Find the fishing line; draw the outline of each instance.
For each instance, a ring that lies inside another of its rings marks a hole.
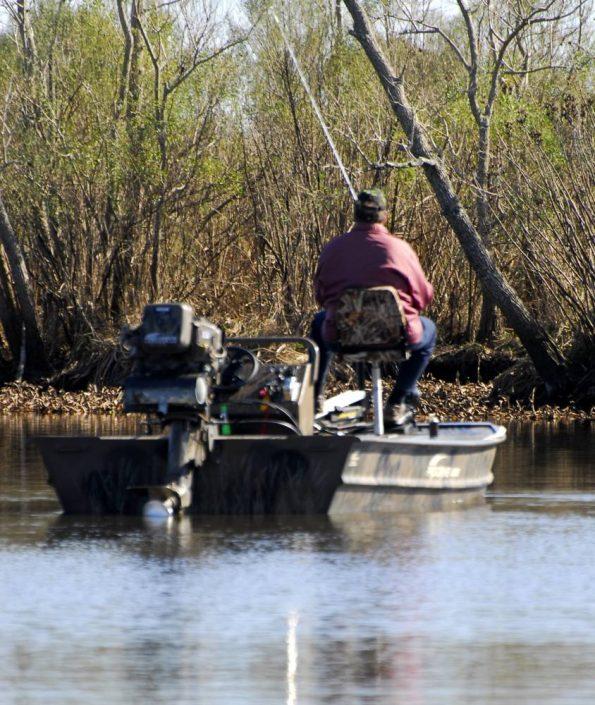
[[[291,57],[302,84],[310,100],[313,109],[316,115],[339,168],[343,178],[349,190],[351,196],[354,201],[357,201],[357,193],[352,183],[342,160],[336,147],[322,114],[295,53],[284,31],[280,21],[275,12],[271,8],[271,14],[278,27],[286,48]]]

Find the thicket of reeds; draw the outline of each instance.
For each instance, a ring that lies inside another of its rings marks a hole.
[[[288,54],[263,2],[245,0],[243,16],[234,23],[203,2],[25,0],[6,3],[0,42],[0,199],[23,256],[49,371],[74,370],[81,379],[109,375],[114,341],[122,323],[136,321],[146,301],[185,300],[231,334],[306,331],[315,305],[311,283],[320,247],[351,224],[350,198]],[[471,214],[489,224],[489,248],[504,274],[565,356],[582,349],[576,360],[586,376],[595,328],[595,149],[592,54],[587,3],[550,3],[560,9],[558,20],[526,28],[508,48],[491,119],[491,160],[481,190],[477,182],[478,130],[468,101],[468,71],[448,42],[465,47],[465,17],[427,13],[426,4],[369,3],[388,54],[400,68],[417,112],[451,171],[460,198]],[[444,219],[418,165],[409,167],[408,138],[399,128],[367,59],[352,36],[340,2],[314,0],[279,3],[284,23],[341,154],[357,187],[383,187],[390,202],[390,228],[413,244],[437,293],[429,313],[437,321],[442,341],[459,343],[477,339],[483,296],[476,277]],[[23,314],[12,262],[5,251],[0,259],[0,310],[3,356],[13,375],[22,361]],[[477,42],[479,93],[488,91],[490,44],[489,35]],[[501,320],[487,337],[495,345],[515,344]],[[515,6],[503,3],[498,11],[512,18]],[[416,13],[424,15],[424,25],[410,22]],[[482,10],[471,3],[472,20]]]

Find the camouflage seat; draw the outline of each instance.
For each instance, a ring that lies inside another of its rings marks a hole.
[[[406,321],[402,305],[396,290],[388,285],[369,288],[350,288],[343,292],[336,308],[334,318],[337,335],[333,350],[348,361],[392,362],[404,359],[406,355]]]

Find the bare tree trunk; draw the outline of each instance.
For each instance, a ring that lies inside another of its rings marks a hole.
[[[21,324],[15,304],[8,270],[4,254],[0,252],[0,320],[11,355],[14,361],[18,360],[20,348],[21,336]]]
[[[482,290],[482,306],[480,314],[480,320],[475,338],[477,342],[486,343],[493,341],[497,328],[497,319],[495,303],[489,291]]]
[[[125,41],[123,63],[121,69],[119,95],[116,107],[125,115],[126,126],[131,154],[136,156],[140,151],[141,136],[138,121],[138,114],[141,91],[142,64],[141,57],[143,45],[141,33],[140,16],[144,9],[142,0],[132,0],[129,24],[126,19],[122,7],[119,6],[120,20]],[[125,213],[121,219],[118,234],[119,241],[114,254],[112,274],[112,286],[109,306],[112,320],[117,326],[121,323],[126,301],[132,289],[131,284],[134,273],[131,263],[135,227],[142,207],[142,183],[135,166],[131,164],[127,178],[127,186],[125,196]]]
[[[160,281],[159,272],[161,249],[161,234],[166,196],[166,187],[168,164],[167,139],[165,117],[165,103],[167,95],[162,96],[161,81],[161,71],[155,66],[155,116],[157,127],[157,139],[160,155],[160,186],[161,192],[156,205],[153,222],[151,264],[150,269],[150,285],[151,297],[153,301],[158,300],[160,293]]]
[[[23,54],[23,62],[26,75],[31,76],[35,65],[37,55],[35,42],[29,18],[30,10],[25,0],[17,0],[16,4],[17,14],[17,24],[19,37]]]
[[[478,229],[481,239],[487,250],[491,251],[491,233],[492,227],[488,194],[489,186],[489,172],[491,151],[490,136],[490,116],[482,115],[479,124],[478,162],[476,172],[476,185],[478,190],[476,206]],[[482,296],[482,305],[479,325],[475,339],[480,342],[486,342],[492,340],[496,330],[497,321],[495,303],[489,291],[483,289]]]
[[[130,36],[126,38],[131,40],[130,55],[126,60],[129,62],[126,68],[128,72],[127,80],[128,88],[128,94],[126,104],[126,115],[129,127],[137,115],[140,93],[141,67],[141,60],[142,44],[140,28],[140,15],[143,11],[143,5],[142,0],[133,0],[132,4],[130,22]],[[127,46],[124,51],[129,51]]]
[[[6,211],[1,192],[0,195],[0,241],[6,253],[10,270],[10,275],[14,284],[15,295],[20,311],[25,329],[25,340],[28,368],[31,373],[38,374],[46,372],[48,368],[47,360],[36,313],[33,294],[25,261],[20,245],[13,230]]]
[[[160,294],[159,263],[160,261],[160,247],[162,219],[164,200],[163,194],[159,199],[157,204],[153,222],[152,241],[152,248],[150,270],[150,295],[152,301],[158,301]]]
[[[343,0],[354,21],[353,34],[361,44],[376,72],[387,95],[392,109],[409,139],[412,154],[423,164],[423,169],[447,220],[458,239],[484,290],[490,294],[521,341],[534,363],[537,370],[549,389],[553,390],[561,386],[563,379],[563,370],[561,357],[544,330],[530,314],[514,290],[503,277],[458,198],[445,168],[423,126],[418,121],[405,93],[402,78],[397,76],[382,52],[373,34],[372,28],[359,0]]]
[[[117,0],[117,6],[119,19],[124,38],[124,47],[118,89],[118,94],[115,109],[115,119],[118,120],[122,114],[128,94],[130,78],[131,62],[134,38],[126,15],[126,11],[122,0]]]

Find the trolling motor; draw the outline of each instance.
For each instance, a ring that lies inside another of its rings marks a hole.
[[[223,332],[204,318],[195,318],[191,305],[177,303],[149,304],[144,309],[141,324],[136,328],[124,328],[120,338],[122,346],[133,361],[132,373],[124,382],[124,412],[129,413],[141,413],[156,417],[163,429],[168,429],[168,446],[167,469],[163,485],[130,488],[135,492],[144,494],[148,500],[144,512],[157,510],[162,514],[172,514],[190,506],[192,499],[192,471],[204,461],[206,452],[201,421],[208,417],[213,387],[219,383],[221,374],[227,360],[227,354],[223,346]]]

